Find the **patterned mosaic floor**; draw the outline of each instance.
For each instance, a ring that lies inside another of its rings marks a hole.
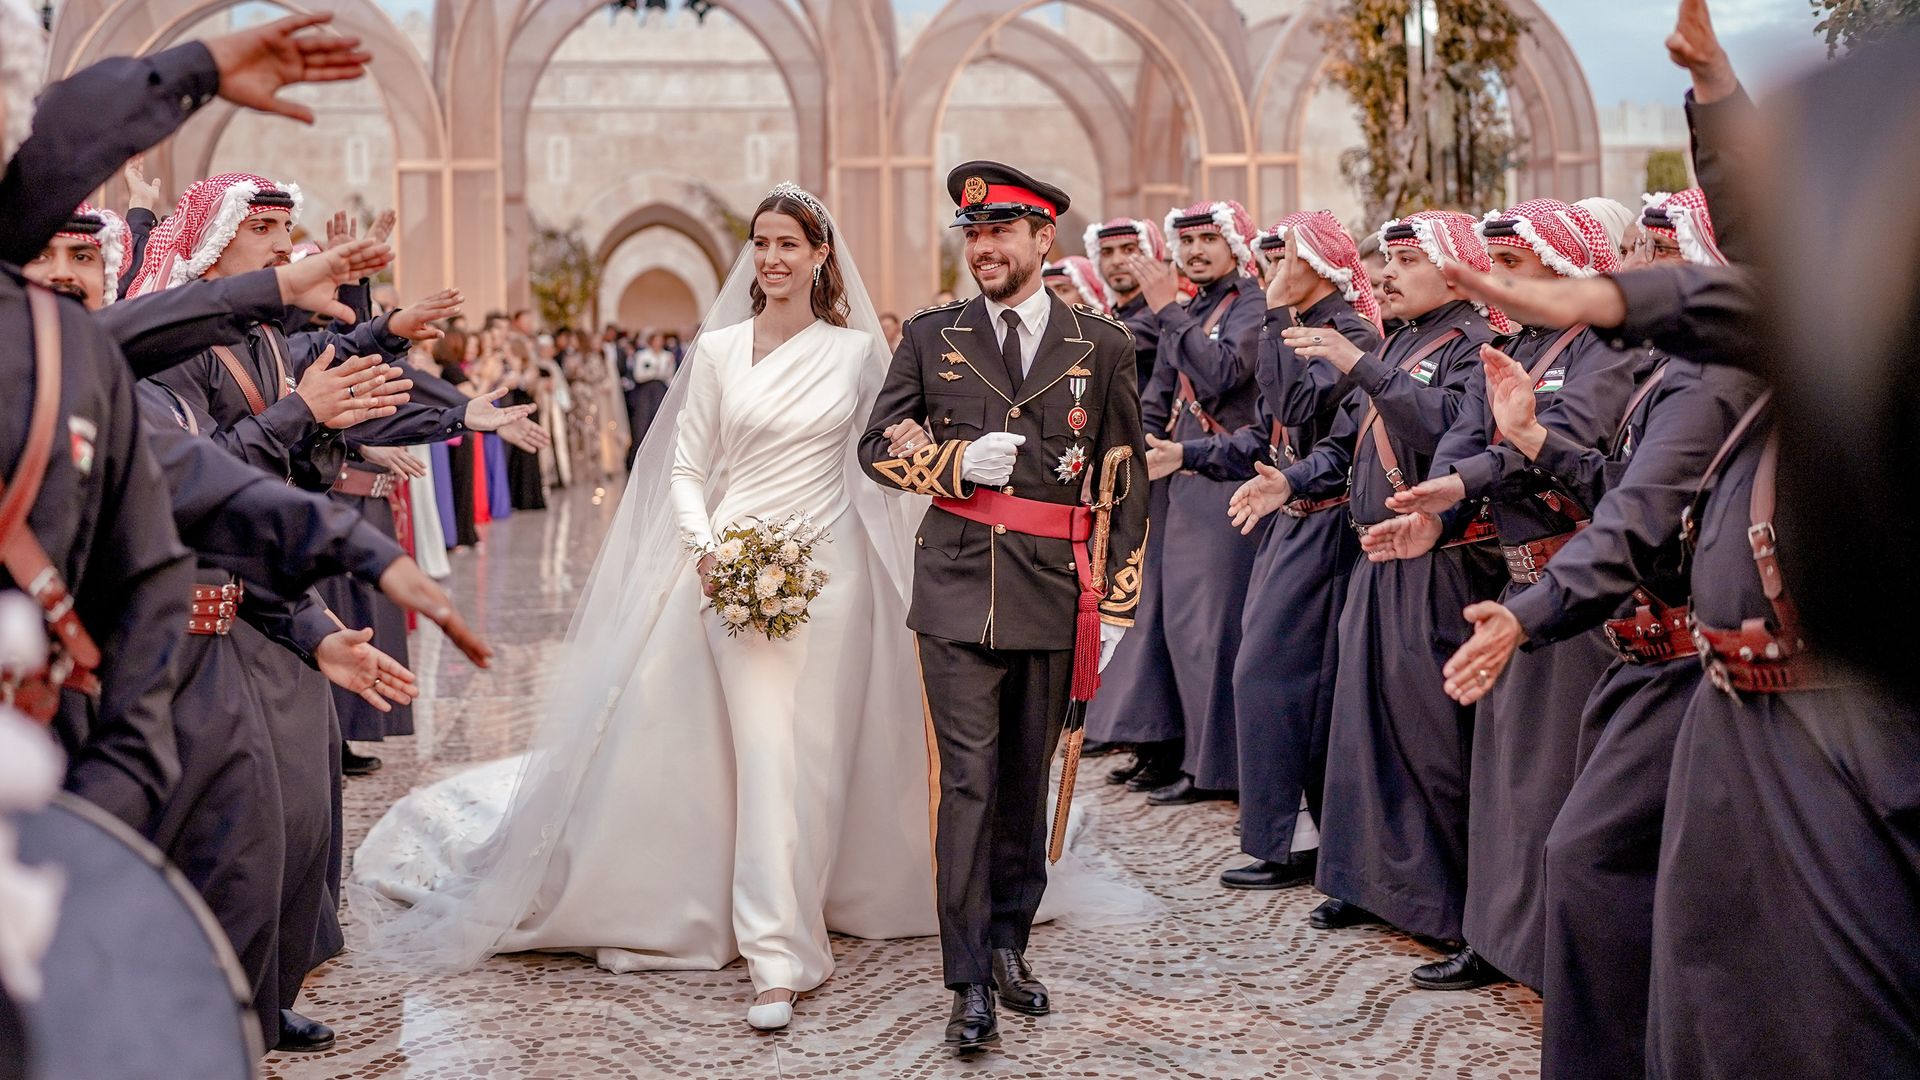
[[[1081,784],[1103,854],[1168,905],[1151,925],[1120,928],[1037,927],[1029,956],[1055,996],[1056,1013],[1038,1020],[1002,1013],[1002,1048],[962,1063],[937,1046],[949,998],[936,984],[938,940],[835,940],[837,973],[826,987],[802,1000],[794,1026],[779,1034],[756,1034],[741,1019],[751,988],[740,964],[712,973],[609,974],[582,958],[526,955],[498,958],[459,976],[407,976],[368,968],[348,952],[309,980],[304,1009],[339,1030],[338,1046],[323,1056],[270,1056],[265,1073],[276,1078],[653,1077],[1241,1077],[1522,1078],[1537,1075],[1539,1001],[1513,985],[1468,993],[1426,994],[1409,986],[1404,973],[1433,955],[1402,935],[1376,928],[1316,933],[1304,918],[1321,897],[1310,889],[1251,894],[1220,889],[1214,875],[1238,859],[1231,803],[1157,809],[1100,782],[1106,760],[1087,762]],[[450,588],[499,649],[496,667],[482,674],[464,666],[431,627],[414,634],[415,666],[428,687],[415,736],[382,745],[385,769],[346,788],[349,851],[388,804],[413,785],[519,749],[614,498],[577,489],[556,495],[553,509],[496,523],[484,550],[456,555]]]

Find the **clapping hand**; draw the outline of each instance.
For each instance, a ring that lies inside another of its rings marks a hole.
[[[1420,557],[1430,552],[1442,533],[1441,523],[1436,516],[1426,513],[1415,513],[1386,520],[1370,527],[1361,537],[1361,546],[1370,562],[1380,563]]]
[[[1156,481],[1180,471],[1184,466],[1184,450],[1181,444],[1148,433],[1146,437],[1147,449],[1146,460],[1149,480]]]
[[[330,344],[301,376],[294,391],[305,403],[317,422],[331,429],[344,429],[364,421],[393,415],[400,404],[406,404],[412,380],[396,379],[398,369],[383,363],[375,356],[356,356],[334,365],[334,349]]]
[[[1137,253],[1130,258],[1128,268],[1140,285],[1141,294],[1151,309],[1156,312],[1175,302],[1179,293],[1178,279],[1170,264]]]
[[[502,407],[495,403],[510,391],[508,387],[500,387],[470,401],[465,410],[464,423],[469,429],[482,432],[498,432],[510,424],[531,414],[535,407],[532,403]]]
[[[529,418],[524,417],[509,422],[497,430],[496,434],[511,445],[527,453],[536,453],[552,446],[552,436],[540,425]],[[518,406],[530,409],[534,406]]]
[[[1465,498],[1465,483],[1456,472],[1431,479],[1388,497],[1384,502],[1387,508],[1401,514],[1418,513],[1437,514],[1451,508]]]
[[[1473,634],[1443,666],[1444,691],[1460,705],[1471,705],[1484,696],[1497,681],[1526,635],[1512,612],[1498,602],[1484,601],[1469,605],[1462,614],[1475,625]]]
[[[1530,460],[1536,460],[1548,433],[1537,419],[1534,387],[1528,372],[1509,356],[1490,344],[1484,344],[1480,351],[1485,373],[1486,393],[1498,429],[1503,437]]]
[[[381,467],[406,478],[423,478],[428,475],[427,465],[403,447],[383,446],[357,446],[357,454],[367,463]]]
[[[314,653],[315,665],[331,682],[359,696],[374,708],[383,713],[392,711],[389,702],[403,705],[412,702],[419,694],[417,679],[413,672],[370,644],[373,632],[369,629],[342,629],[324,638]]]
[[[1321,327],[1292,326],[1282,330],[1282,342],[1301,358],[1326,360],[1343,374],[1349,373],[1364,353],[1361,349],[1337,330]]]
[[[1293,499],[1290,483],[1281,471],[1263,462],[1255,462],[1256,477],[1244,483],[1230,498],[1228,514],[1232,523],[1244,535],[1249,535],[1260,520],[1284,506]]]
[[[392,251],[383,244],[367,239],[331,247],[301,260],[275,268],[283,303],[302,308],[345,323],[354,323],[357,317],[351,308],[339,302],[336,295],[337,288],[375,273],[391,262]]]
[[[393,312],[388,318],[388,333],[416,342],[430,342],[445,337],[444,332],[434,323],[461,314],[464,296],[457,289],[446,289]]]

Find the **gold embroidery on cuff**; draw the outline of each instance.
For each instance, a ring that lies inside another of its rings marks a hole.
[[[959,462],[968,441],[950,440],[945,442],[923,446],[904,458],[887,459],[875,462],[873,469],[888,481],[907,491],[930,496],[957,497],[959,490]]]

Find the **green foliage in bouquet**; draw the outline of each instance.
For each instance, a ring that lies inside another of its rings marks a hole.
[[[790,638],[809,618],[809,606],[829,581],[828,572],[811,566],[815,546],[826,538],[826,532],[805,515],[796,514],[776,523],[755,522],[726,528],[713,544],[696,550],[701,556],[710,555],[716,560],[707,580],[710,589],[709,606],[719,615],[731,637],[751,629],[774,641]]]

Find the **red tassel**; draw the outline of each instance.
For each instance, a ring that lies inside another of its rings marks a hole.
[[[1071,693],[1073,700],[1085,702],[1093,699],[1100,686],[1099,661],[1101,647],[1099,606],[1101,593],[1084,588],[1079,597]]]

